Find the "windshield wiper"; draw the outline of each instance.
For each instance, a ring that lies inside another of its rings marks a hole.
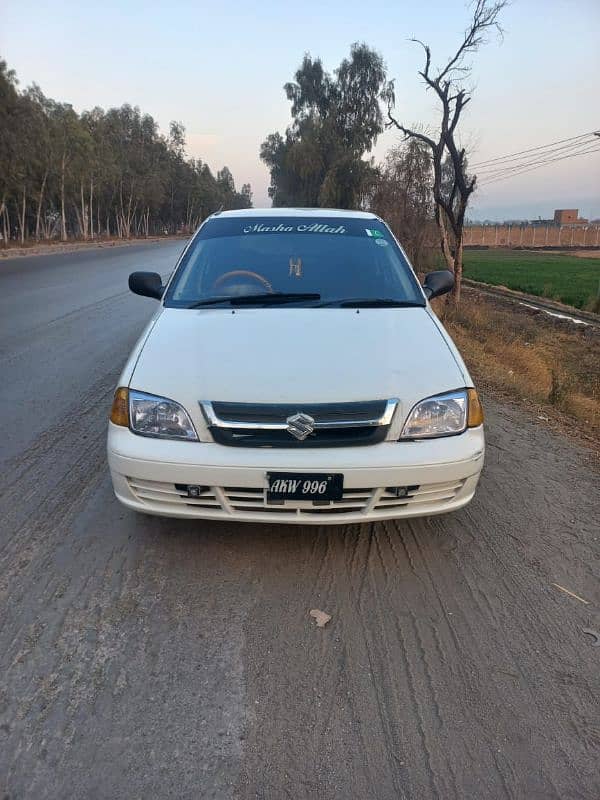
[[[331,300],[319,303],[317,307],[324,307],[331,306],[345,308],[370,308],[395,307],[399,308],[418,307],[424,307],[424,303],[413,301],[388,298],[344,298],[335,300]]]
[[[270,293],[266,292],[246,295],[213,297],[200,300],[185,307],[191,309],[224,303],[234,306],[251,305],[255,304],[266,305],[272,305],[305,301],[320,301],[321,295],[317,293],[291,293],[280,292]],[[393,308],[424,307],[424,303],[390,298],[375,298],[362,297],[358,298],[342,298],[320,302],[310,307],[371,308],[381,308],[388,307]]]
[[[209,305],[215,305],[221,303],[228,303],[232,300],[230,296],[223,296],[219,297],[206,298],[205,300],[200,300],[185,306],[186,309],[193,309],[198,308]]]
[[[321,295],[317,293],[290,293],[281,292],[269,293],[265,292],[245,295],[218,297],[208,298],[204,300],[200,300],[192,304],[187,306],[187,308],[199,308],[208,305],[215,305],[221,303],[227,303],[233,306],[244,305],[251,305],[255,303],[272,305],[295,302],[320,300]]]
[[[319,293],[300,292],[296,293],[292,292],[276,292],[274,293],[263,293],[251,295],[244,295],[230,298],[231,305],[241,305],[252,304],[255,302],[271,304],[285,303],[289,302],[302,301],[320,300],[321,296]]]

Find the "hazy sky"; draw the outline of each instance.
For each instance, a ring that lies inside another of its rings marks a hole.
[[[421,63],[421,50],[407,40],[413,35],[431,43],[434,58],[444,59],[456,45],[469,16],[464,0],[430,0],[426,2],[343,0],[294,3],[173,0],[169,3],[131,0],[95,2],[0,0],[0,54],[17,72],[22,87],[35,80],[49,96],[72,103],[76,109],[130,103],[153,115],[165,132],[171,119],[181,120],[187,129],[188,154],[203,158],[215,171],[227,163],[238,184],[252,183],[255,205],[268,205],[268,173],[257,156],[265,135],[289,124],[289,106],[281,86],[292,77],[306,51],[322,58],[327,69],[335,69],[353,41],[364,41],[384,55],[389,76],[397,79],[397,114],[408,124],[435,121],[435,104],[415,75]],[[503,14],[504,41],[495,38],[475,57],[472,83],[476,90],[462,127],[463,141],[472,148],[472,163],[600,129],[600,0],[514,0]],[[578,207],[582,215],[600,217],[600,152],[572,159],[478,190],[470,216],[491,218],[548,216],[557,207]],[[398,138],[391,130],[381,137],[374,152],[379,160]]]

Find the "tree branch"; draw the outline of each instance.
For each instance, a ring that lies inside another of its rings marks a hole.
[[[452,119],[449,125],[448,132],[453,135],[459,120],[462,111],[471,98],[466,96],[464,90],[461,90],[453,99],[455,102],[454,110],[452,114]]]
[[[437,141],[429,136],[400,124],[392,114],[395,102],[393,82],[388,83],[386,92],[388,127],[394,126],[408,139],[415,139],[430,148],[432,155],[433,183],[432,188],[436,221],[440,235],[441,248],[448,267],[455,271],[456,283],[453,295],[455,303],[459,300],[462,269],[463,231],[465,215],[469,199],[476,187],[476,175],[470,176],[466,174],[465,150],[457,145],[455,137],[463,110],[471,99],[468,89],[464,88],[464,80],[471,70],[471,66],[464,61],[467,55],[475,52],[486,40],[490,30],[495,29],[502,35],[502,30],[498,21],[500,13],[507,4],[507,0],[474,0],[471,19],[460,43],[454,53],[433,76],[431,47],[415,37],[411,41],[423,47],[425,62],[418,74],[429,89],[433,89],[440,102],[441,112]],[[443,162],[447,151],[447,161]]]
[[[433,150],[437,147],[436,142],[426,135],[417,131],[407,128],[399,123],[392,115],[388,109],[388,115],[389,123],[387,123],[387,127],[391,127],[393,125],[407,138],[414,138],[424,143]]]
[[[499,14],[507,4],[507,0],[499,0],[490,6],[488,0],[476,0],[471,23],[465,32],[462,42],[455,53],[449,60],[446,65],[438,74],[436,80],[439,81],[457,69],[462,69],[460,63],[466,54],[475,51],[484,41],[487,30],[494,28],[502,35],[502,29],[498,21]]]

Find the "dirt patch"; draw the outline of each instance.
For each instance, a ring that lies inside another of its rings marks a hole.
[[[600,250],[579,250],[571,254],[581,258],[600,258]]]

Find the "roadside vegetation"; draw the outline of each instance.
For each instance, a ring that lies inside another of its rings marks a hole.
[[[558,301],[578,308],[599,311],[600,273],[600,257],[583,258],[572,254],[512,250],[490,249],[488,250],[467,250],[464,255],[464,273],[465,277],[488,284],[497,285]]]
[[[188,159],[185,154],[185,128],[179,123],[172,121],[168,135],[161,133],[153,117],[128,104],[106,110],[98,107],[78,114],[70,104],[47,98],[36,84],[19,91],[15,73],[0,59],[0,241],[4,244],[55,239],[125,238],[194,230],[206,216],[220,208],[242,208],[251,206],[251,187],[246,183],[238,193],[231,171],[225,166],[215,175],[201,159]]]
[[[553,320],[542,312],[535,312],[512,304],[485,298],[476,292],[468,292],[458,308],[447,308],[440,302],[437,309],[463,356],[478,386],[483,389],[533,404],[542,420],[561,418],[569,420],[585,435],[600,442],[600,330],[591,326],[576,326]]]

